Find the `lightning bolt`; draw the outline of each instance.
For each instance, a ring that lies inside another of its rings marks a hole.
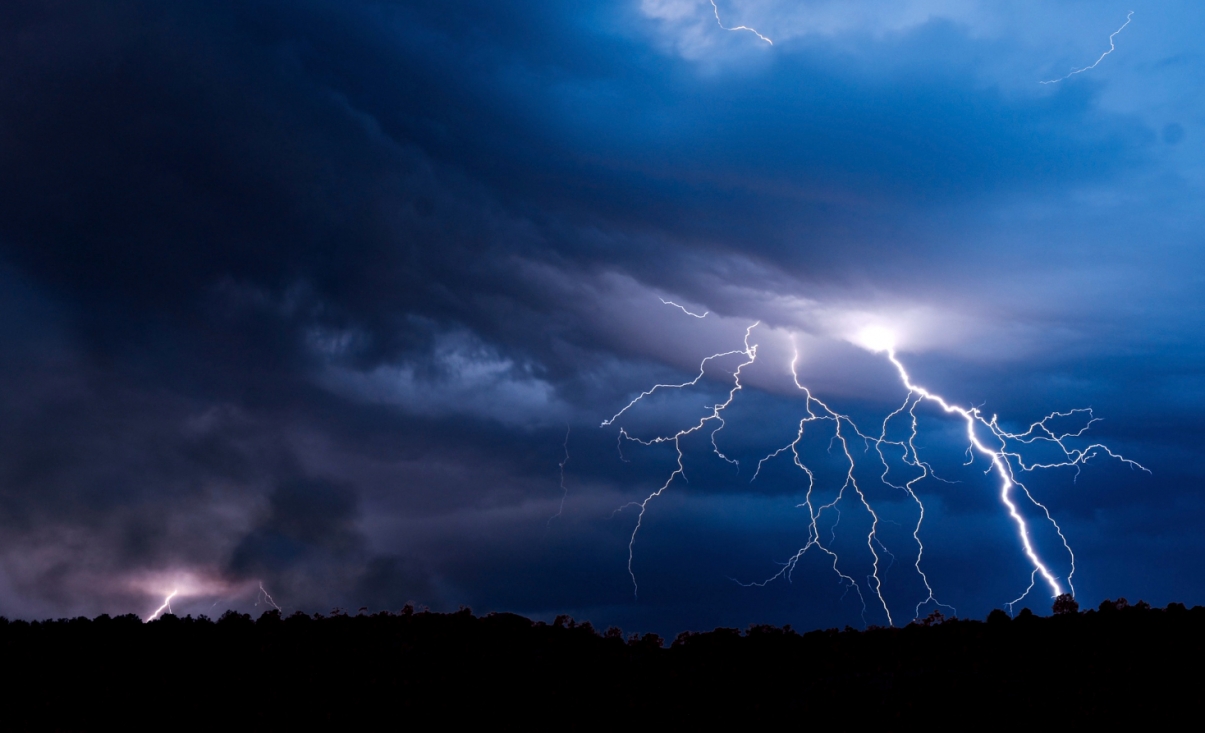
[[[700,315],[692,312],[688,310],[683,306],[675,302],[662,299],[659,298],[663,304],[679,308],[681,310],[686,314],[695,318],[702,319],[706,317],[709,313],[709,310]]]
[[[729,31],[747,31],[752,33],[760,39],[770,45],[773,45],[772,40],[763,35],[753,28],[742,25],[734,27],[728,27],[724,26],[720,17],[716,4],[714,0],[710,0],[718,25],[723,29]]]
[[[1130,23],[1134,11],[1129,11],[1125,22],[1115,31],[1109,37],[1109,42],[1110,48],[1102,53],[1100,57],[1095,62],[1089,66],[1073,70],[1063,77],[1039,82],[1041,84],[1051,84],[1060,82],[1069,78],[1075,75],[1094,68],[1107,56],[1115,50],[1114,38]]]
[[[1045,505],[1038,501],[1017,475],[1041,469],[1074,467],[1077,479],[1081,466],[1100,454],[1150,473],[1145,467],[1097,442],[1080,449],[1067,444],[1069,439],[1082,437],[1097,419],[1089,407],[1051,413],[1017,434],[1002,428],[996,415],[986,418],[977,407],[962,407],[914,382],[893,348],[880,337],[867,349],[884,353],[894,367],[907,396],[884,418],[876,436],[861,430],[851,417],[833,409],[800,381],[797,369],[799,357],[797,349],[789,367],[795,384],[805,400],[794,440],[760,458],[750,482],[756,481],[766,463],[788,453],[807,479],[803,502],[797,506],[808,511],[807,541],[773,576],[744,586],[764,586],[780,578],[789,581],[800,560],[813,548],[827,556],[840,582],[860,597],[864,622],[868,598],[859,582],[841,567],[841,559],[831,546],[835,541],[843,502],[852,502],[871,519],[866,543],[872,562],[865,586],[892,626],[896,622],[884,593],[881,566],[883,556],[896,559],[879,536],[880,517],[857,479],[856,445],[860,442],[863,455],[873,449],[882,467],[879,479],[884,486],[904,492],[917,509],[917,520],[910,533],[917,548],[913,565],[926,593],[913,610],[913,618],[920,618],[921,609],[929,604],[957,611],[939,600],[921,564],[925,550],[921,535],[926,512],[916,487],[927,478],[942,480],[916,449],[920,423],[917,410],[922,403],[930,403],[965,423],[969,466],[977,455],[988,460],[987,474],[995,474],[999,488],[999,498],[1016,530],[1019,543],[1032,569],[1029,587],[1008,605],[1010,609],[1029,595],[1040,576],[1053,598],[1064,593],[1063,581],[1074,595],[1075,556],[1064,533]],[[601,426],[610,426],[639,402],[660,390],[679,390],[699,384],[711,361],[735,354],[745,357],[732,374],[732,384],[725,402],[715,405],[698,422],[675,433],[646,439],[632,436],[621,426],[618,445],[630,440],[646,447],[671,442],[677,454],[676,467],[662,484],[641,502],[632,502],[616,511],[632,507],[640,510],[629,543],[628,571],[636,594],[638,587],[633,567],[635,541],[649,504],[667,490],[677,478],[687,481],[681,439],[716,423],[710,434],[713,453],[731,464],[739,465],[720,450],[715,437],[725,426],[723,412],[742,390],[741,371],[756,361],[757,345],[749,342],[757,322],[745,329],[744,348],[705,356],[694,379],[678,384],[659,384],[641,393]],[[844,478],[834,498],[824,504],[815,499],[816,479],[798,451],[808,425],[813,423],[831,426],[830,450],[839,445],[846,466]],[[1068,575],[1060,580],[1042,558],[1032,541],[1030,527],[1017,505],[1025,501],[1037,509],[1056,532],[1070,560]],[[1042,462],[1026,462],[1021,448],[1040,443],[1056,447],[1062,459]],[[1056,431],[1050,423],[1058,418],[1087,417],[1086,424],[1074,431]],[[893,478],[889,453],[916,473],[906,480]],[[893,441],[888,435],[892,422],[907,419],[907,436]],[[830,513],[834,518],[826,537],[820,527]]]
[[[170,602],[178,593],[178,588],[167,595],[162,605],[155,610],[145,621],[149,622],[153,620],[161,614],[166,609],[168,613],[172,613]]]

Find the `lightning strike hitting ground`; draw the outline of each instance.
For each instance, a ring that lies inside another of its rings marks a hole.
[[[675,302],[662,299],[659,298],[663,304],[679,308],[681,310],[686,314],[695,318],[702,319],[706,317],[709,313],[709,310],[700,315],[692,312]]]
[[[179,590],[174,590],[169,594],[167,595],[162,605],[155,610],[145,621],[149,622],[153,620],[161,614],[165,609],[169,613],[171,613],[170,601],[178,594]]]
[[[1115,50],[1114,39],[1130,22],[1134,11],[1129,11],[1126,19],[1122,26],[1120,27],[1109,36],[1109,42],[1110,48],[1102,53],[1100,57],[1095,62],[1089,66],[1073,70],[1063,77],[1039,82],[1041,84],[1051,84],[1060,82],[1085,71],[1095,68],[1104,58]]]
[[[752,28],[742,25],[734,27],[728,27],[724,26],[719,14],[718,9],[714,0],[710,0],[718,25],[723,29],[729,31],[747,31],[752,33],[769,45],[773,45],[773,41]]]
[[[857,339],[869,351],[883,353],[895,369],[906,392],[903,402],[883,419],[877,436],[863,432],[849,416],[838,412],[817,397],[798,379],[798,350],[790,366],[796,388],[803,394],[803,411],[794,440],[762,457],[750,481],[756,481],[766,463],[786,453],[807,478],[804,500],[799,506],[808,512],[807,542],[772,577],[745,586],[763,586],[782,577],[789,581],[799,561],[813,548],[827,556],[839,581],[855,591],[862,603],[864,621],[867,599],[858,581],[841,568],[841,559],[832,548],[843,502],[856,501],[853,508],[863,510],[871,521],[865,542],[872,561],[866,584],[891,625],[895,622],[880,576],[882,556],[895,557],[879,536],[880,517],[854,474],[858,463],[850,442],[861,441],[863,455],[873,448],[883,469],[879,477],[884,486],[904,492],[917,509],[917,519],[910,534],[917,547],[913,566],[925,590],[912,611],[915,619],[928,604],[957,611],[939,600],[922,565],[924,545],[920,536],[926,511],[916,487],[927,478],[941,480],[919,453],[916,443],[920,424],[917,407],[928,402],[965,423],[969,466],[978,455],[988,461],[987,473],[994,474],[999,482],[999,497],[1017,531],[1019,543],[1032,568],[1029,586],[1008,608],[1025,599],[1041,576],[1054,598],[1064,593],[1063,581],[1074,596],[1075,556],[1062,530],[1048,510],[1018,478],[1018,473],[1067,466],[1078,471],[1089,459],[1102,454],[1149,473],[1148,469],[1096,442],[1082,449],[1069,446],[1067,440],[1081,437],[1097,419],[1088,407],[1051,413],[1018,434],[1002,429],[995,414],[986,420],[978,408],[963,408],[914,383],[895,351],[893,336],[870,328]],[[687,480],[681,439],[717,422],[710,434],[713,453],[736,466],[738,462],[721,452],[715,436],[726,426],[722,414],[743,388],[740,371],[756,361],[757,345],[749,343],[756,322],[745,331],[744,348],[704,357],[695,379],[679,384],[658,384],[636,397],[601,426],[610,426],[642,400],[660,390],[681,389],[697,385],[705,375],[710,361],[735,354],[745,357],[732,374],[732,386],[725,401],[714,406],[698,422],[675,433],[644,439],[630,435],[624,427],[619,428],[619,445],[628,440],[646,446],[672,442],[677,454],[677,465],[662,485],[641,501],[623,506],[640,509],[629,543],[628,568],[635,592],[638,588],[633,567],[635,540],[650,502],[667,490],[677,477]],[[839,444],[846,468],[844,479],[832,501],[817,505],[815,475],[800,455],[799,448],[808,423],[831,425],[830,448]],[[1047,565],[1032,542],[1030,528],[1017,505],[1019,496],[1040,511],[1057,534],[1069,557],[1069,572],[1062,581]],[[1062,458],[1046,462],[1027,462],[1019,451],[1038,442],[1056,447]],[[1086,423],[1076,431],[1058,432],[1050,426],[1053,419],[1087,417]],[[908,436],[895,440],[887,438],[892,422],[907,415]],[[889,454],[915,474],[906,480],[893,479]],[[822,537],[821,522],[829,512],[835,517],[827,541]]]

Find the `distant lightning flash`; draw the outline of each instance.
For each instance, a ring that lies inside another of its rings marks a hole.
[[[858,339],[869,351],[885,353],[907,393],[902,403],[885,417],[876,436],[862,431],[849,416],[835,411],[799,380],[797,350],[790,366],[796,388],[804,395],[803,412],[794,440],[761,458],[750,481],[756,481],[766,463],[788,452],[806,477],[807,487],[801,507],[808,512],[808,535],[805,544],[768,579],[743,585],[763,586],[777,579],[789,579],[800,560],[813,548],[827,556],[841,583],[858,594],[865,616],[867,598],[860,583],[841,568],[841,559],[832,547],[843,502],[851,501],[871,519],[866,544],[872,561],[866,589],[894,626],[894,618],[884,593],[880,567],[882,557],[896,558],[878,535],[881,520],[855,475],[857,462],[852,444],[862,443],[863,454],[874,448],[882,468],[879,481],[889,488],[904,492],[917,509],[917,520],[910,533],[917,547],[913,565],[925,591],[913,610],[916,619],[927,604],[955,610],[939,601],[921,563],[925,549],[920,535],[926,512],[916,486],[927,477],[941,480],[918,452],[918,406],[924,401],[965,422],[970,460],[979,455],[989,460],[988,471],[999,480],[999,497],[1017,531],[1019,542],[1032,568],[1029,586],[1009,607],[1023,600],[1034,587],[1039,575],[1054,597],[1064,593],[1063,581],[1074,595],[1075,556],[1060,526],[1018,477],[1018,473],[1048,468],[1071,467],[1078,471],[1089,459],[1102,454],[1149,473],[1146,468],[1096,442],[1082,449],[1070,446],[1067,440],[1081,437],[1097,419],[1087,407],[1049,414],[1018,434],[1002,429],[995,414],[987,420],[977,408],[960,407],[914,382],[895,352],[893,335],[869,329]],[[620,426],[618,442],[630,441],[646,446],[672,442],[677,454],[677,465],[665,482],[642,501],[625,505],[640,509],[629,543],[628,569],[635,593],[637,586],[633,566],[635,541],[650,502],[665,492],[678,477],[686,480],[682,438],[702,430],[710,423],[718,423],[710,434],[713,453],[735,466],[738,462],[722,453],[715,436],[726,426],[722,414],[742,389],[741,371],[756,361],[757,345],[749,343],[756,322],[745,330],[744,348],[704,357],[695,379],[679,384],[658,384],[636,397],[601,426],[610,426],[646,397],[665,389],[681,390],[699,384],[711,361],[736,354],[745,357],[732,374],[732,385],[725,402],[713,406],[698,422],[675,433],[644,439],[632,436]],[[839,446],[846,466],[844,479],[833,500],[818,505],[814,499],[815,475],[800,456],[799,448],[808,423],[831,425],[830,447]],[[1070,561],[1070,573],[1061,581],[1044,561],[1031,540],[1030,528],[1016,503],[1021,496],[1040,512],[1058,535]],[[1021,449],[1039,443],[1057,448],[1062,458],[1052,462],[1025,462]],[[1085,416],[1088,422],[1077,431],[1058,432],[1050,426],[1053,419]],[[911,479],[893,479],[889,454],[917,473]],[[899,419],[908,420],[908,437],[894,440],[887,438],[892,421]],[[821,521],[830,513],[836,518],[826,534],[821,531]]]
[[[1109,36],[1109,42],[1110,48],[1102,53],[1100,57],[1095,62],[1089,66],[1073,70],[1063,77],[1056,79],[1040,81],[1039,84],[1051,84],[1060,82],[1088,70],[1093,69],[1107,56],[1115,50],[1114,38],[1130,23],[1134,11],[1129,11],[1126,19],[1122,26],[1120,27]]]
[[[161,614],[166,609],[168,613],[172,613],[170,605],[171,600],[179,593],[178,589],[174,589],[171,593],[167,595],[162,605],[155,610],[145,621],[149,622],[153,620]]]
[[[773,45],[772,40],[750,27],[742,25],[734,27],[728,27],[724,26],[719,14],[718,8],[714,0],[710,0],[718,25],[723,29],[729,31],[747,31],[752,33],[760,39],[770,45]]]
[[[565,468],[570,459],[569,448],[568,444],[571,430],[571,426],[566,425],[566,432],[563,444],[564,452],[564,456],[558,465],[560,478],[559,484],[562,491],[562,495],[557,513],[548,519],[545,526],[550,526],[552,520],[562,516],[565,502],[567,497],[568,491],[565,481]]]

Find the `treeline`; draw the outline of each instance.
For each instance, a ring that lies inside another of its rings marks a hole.
[[[275,610],[254,619],[231,610],[216,620],[168,615],[146,624],[134,615],[32,622],[0,620],[0,653],[6,673],[0,721],[5,729],[343,729],[359,725],[373,730],[465,722],[586,728],[657,720],[679,727],[729,721],[910,725],[928,723],[967,728],[1006,723],[1115,722],[1137,714],[1148,724],[1195,710],[1200,688],[1205,609],[1109,601],[1082,613],[1067,598],[1050,617],[994,611],[986,621],[933,617],[905,627],[811,631],[765,626],[680,634],[671,644],[652,634],[625,636],[619,629],[599,630],[563,616],[550,625],[511,614],[417,612],[280,616]]]

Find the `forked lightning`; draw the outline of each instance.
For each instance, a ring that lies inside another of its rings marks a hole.
[[[1070,446],[1067,440],[1081,437],[1097,419],[1088,407],[1050,414],[1016,434],[1001,428],[996,414],[987,419],[978,408],[959,406],[913,381],[896,352],[892,335],[880,329],[867,329],[857,340],[870,351],[884,354],[895,369],[906,394],[902,403],[884,418],[877,435],[862,431],[850,416],[835,411],[798,379],[798,350],[790,366],[796,388],[803,394],[803,411],[794,440],[761,458],[751,480],[756,481],[766,463],[789,453],[795,466],[807,476],[807,486],[801,507],[808,512],[807,542],[770,578],[746,585],[763,586],[777,579],[789,579],[800,560],[813,548],[831,559],[831,567],[841,581],[858,594],[865,614],[867,598],[860,583],[842,568],[841,558],[832,547],[843,503],[851,502],[871,519],[866,544],[872,560],[866,588],[892,625],[896,622],[883,589],[881,562],[884,554],[893,557],[879,535],[880,517],[854,474],[858,465],[850,441],[861,441],[864,454],[873,448],[883,469],[878,477],[884,486],[904,492],[919,512],[911,533],[916,545],[914,566],[926,593],[912,610],[915,619],[928,604],[953,609],[939,601],[921,564],[925,547],[920,537],[926,509],[917,492],[918,484],[929,477],[939,479],[917,449],[920,404],[930,403],[965,423],[968,465],[978,456],[988,460],[988,472],[999,481],[999,497],[1015,527],[1022,550],[1032,568],[1029,586],[1009,607],[1027,597],[1040,576],[1053,597],[1068,591],[1074,595],[1075,556],[1062,530],[1046,506],[1039,501],[1017,475],[1039,469],[1070,467],[1077,470],[1090,459],[1101,454],[1150,473],[1146,468],[1097,442],[1081,449]],[[741,372],[756,361],[758,344],[750,342],[757,322],[746,329],[743,348],[704,357],[693,380],[677,384],[658,384],[638,395],[601,426],[611,426],[642,400],[661,390],[679,390],[695,386],[704,378],[711,361],[738,354],[744,358],[732,373],[732,385],[724,402],[714,405],[698,422],[672,434],[643,438],[631,435],[621,425],[618,439],[644,445],[673,444],[677,455],[676,467],[661,485],[641,501],[624,505],[640,510],[629,543],[628,568],[635,594],[638,587],[633,566],[635,541],[650,502],[664,493],[678,477],[687,480],[681,439],[714,424],[710,437],[713,453],[735,466],[738,462],[723,453],[715,438],[726,427],[723,414],[742,389]],[[814,501],[815,475],[804,461],[799,450],[808,423],[832,425],[831,445],[839,445],[846,465],[844,480],[832,501],[820,504]],[[1069,557],[1069,573],[1061,580],[1040,555],[1018,502],[1027,502],[1043,516],[1057,534]],[[1051,461],[1027,461],[1020,451],[1037,443],[1055,448],[1059,459]],[[1066,432],[1052,428],[1052,420],[1083,417],[1087,422],[1077,430]],[[893,479],[889,454],[917,473],[907,480]],[[894,420],[908,420],[906,438],[892,440],[887,436]],[[829,512],[835,517],[827,542],[821,533],[821,522]]]

